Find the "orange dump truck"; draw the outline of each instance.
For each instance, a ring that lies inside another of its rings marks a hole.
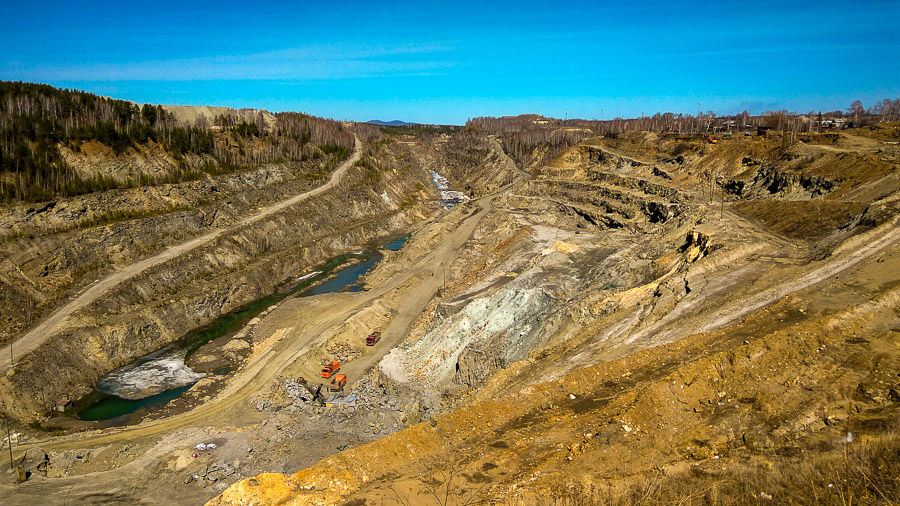
[[[322,368],[321,373],[321,378],[331,378],[332,374],[337,373],[340,369],[341,365],[341,361],[332,361],[327,364]]]
[[[344,386],[347,381],[346,374],[337,374],[332,380],[328,389],[332,392],[339,392],[343,391]]]
[[[367,336],[366,341],[366,346],[373,346],[379,341],[381,337],[381,333],[380,331],[376,331]]]

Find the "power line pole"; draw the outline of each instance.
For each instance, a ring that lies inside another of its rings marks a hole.
[[[724,180],[721,188],[721,192],[720,213],[720,222],[723,218],[724,212],[724,205],[725,193]]]
[[[10,468],[12,471],[15,467],[14,463],[10,430],[9,421],[7,418],[6,423],[8,441],[10,460]]]

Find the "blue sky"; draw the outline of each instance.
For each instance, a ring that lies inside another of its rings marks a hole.
[[[724,114],[785,108],[797,111],[845,109],[857,98],[867,106],[880,99],[900,97],[900,1],[793,2],[760,0],[749,2],[546,2],[492,2],[273,2],[254,7],[241,2],[95,2],[86,7],[67,2],[0,2],[0,15],[5,21],[0,37],[0,77],[76,88],[138,102],[266,108],[274,111],[295,110],[338,119],[390,119],[461,124],[471,117],[528,113],[587,118],[629,117],[666,111],[696,113],[698,107]]]

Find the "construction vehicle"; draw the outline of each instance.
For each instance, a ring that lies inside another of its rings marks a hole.
[[[320,383],[315,389],[302,377],[297,378],[297,383],[303,386],[311,395],[313,400],[323,406],[327,405],[326,404],[326,400],[324,396],[321,391],[324,385]]]
[[[366,346],[374,346],[381,338],[381,333],[380,331],[376,331],[367,336],[366,341]]]
[[[713,144],[717,144],[718,140],[713,138],[709,135],[707,135],[706,138],[708,143]]]
[[[347,378],[345,374],[337,374],[332,380],[329,387],[329,391],[334,392],[342,392],[345,385],[347,381]]]
[[[337,373],[340,369],[341,365],[341,361],[331,361],[322,368],[321,373],[321,378],[331,378],[332,374]]]

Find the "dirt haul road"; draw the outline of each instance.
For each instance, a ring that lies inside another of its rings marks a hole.
[[[11,344],[11,348],[16,355],[21,357],[33,351],[53,335],[63,328],[69,316],[88,305],[119,284],[153,267],[205,244],[225,234],[232,233],[244,226],[249,225],[298,203],[327,191],[336,185],[351,166],[361,158],[362,143],[357,136],[352,156],[337,169],[326,184],[267,207],[255,214],[245,218],[231,227],[214,230],[204,235],[172,247],[153,256],[124,267],[97,281],[69,302],[55,311],[51,315]],[[12,357],[4,353],[0,360],[0,375],[10,368]]]
[[[294,327],[287,335],[256,354],[242,371],[238,373],[215,399],[185,413],[160,420],[147,422],[131,427],[105,430],[91,434],[78,434],[57,440],[37,441],[15,448],[19,455],[33,447],[39,447],[46,451],[56,451],[97,446],[125,440],[131,442],[181,428],[190,424],[213,423],[220,419],[219,415],[234,407],[260,390],[276,375],[320,344],[322,339],[351,316],[376,300],[412,280],[421,279],[403,299],[402,308],[385,331],[381,342],[374,352],[359,358],[345,367],[345,372],[356,378],[404,338],[405,332],[429,302],[442,283],[442,271],[458,254],[460,250],[472,235],[481,219],[491,211],[494,194],[468,204],[477,206],[478,210],[463,219],[449,234],[438,248],[416,262],[413,266],[380,287],[376,287],[366,292],[329,294],[305,299],[303,306],[299,308]]]
[[[131,485],[123,487],[122,482],[135,483],[147,478],[146,471],[178,447],[189,446],[190,427],[228,426],[230,420],[241,420],[250,397],[265,388],[274,377],[313,350],[349,317],[390,292],[412,282],[414,286],[406,288],[400,310],[385,330],[379,346],[345,366],[343,370],[353,378],[357,378],[404,338],[406,331],[427,305],[441,285],[443,267],[452,261],[474,232],[478,224],[492,209],[493,195],[468,204],[477,206],[477,210],[464,218],[444,239],[443,244],[383,285],[366,292],[330,294],[291,300],[297,302],[297,316],[290,322],[296,326],[286,336],[259,352],[216,398],[186,413],[156,421],[149,421],[136,426],[75,435],[42,443],[34,441],[15,448],[16,458],[20,458],[28,449],[38,447],[47,452],[92,448],[116,443],[149,448],[140,457],[118,468],[75,476],[30,481],[16,487],[16,496],[9,496],[10,504],[30,504],[35,495],[61,497],[69,495],[81,499],[89,497],[101,504],[115,504],[135,500],[135,492]],[[0,485],[0,495],[4,494],[4,486]]]
[[[704,299],[716,294],[716,291],[703,293],[689,301],[680,303],[677,311],[672,311],[658,321],[625,339],[625,345],[651,338],[654,346],[668,343],[691,334],[710,332],[721,328],[736,320],[774,303],[792,293],[800,291],[832,277],[896,244],[900,239],[900,218],[895,218],[876,229],[851,240],[855,249],[839,252],[831,259],[820,264],[817,268],[795,279],[785,277],[785,282],[720,309],[711,314],[705,316],[706,322],[698,327],[680,328],[662,331],[666,324],[676,321],[686,312],[699,305]]]

